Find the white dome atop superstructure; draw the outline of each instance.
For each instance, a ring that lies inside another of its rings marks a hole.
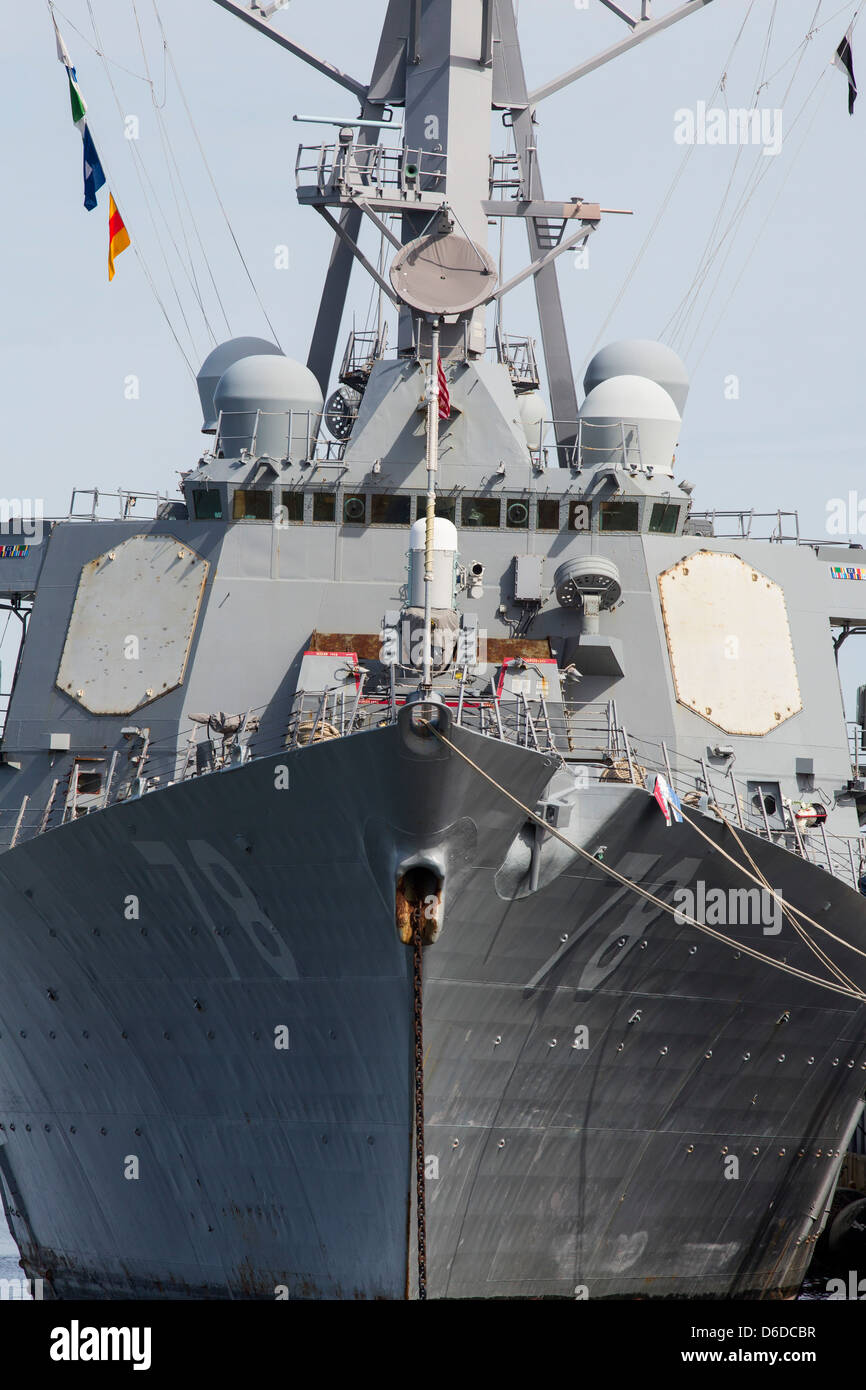
[[[240,359],[254,355],[282,355],[281,349],[267,340],[252,336],[239,336],[219,344],[207,355],[198,372],[196,379],[199,392],[203,418],[202,433],[212,433],[216,431],[218,413],[214,405],[214,393],[221,377],[230,366]]]
[[[243,450],[275,459],[301,456],[318,422],[313,418],[322,412],[323,398],[317,379],[305,365],[281,355],[253,355],[244,357],[230,365],[220,378],[214,394],[214,403],[220,421],[219,446],[224,457],[238,457]],[[291,411],[291,442],[289,437]]]
[[[668,393],[682,417],[689,391],[689,380],[685,365],[673,349],[658,340],[636,339],[625,339],[606,345],[595,354],[587,366],[583,381],[584,389],[588,396],[600,383],[615,377],[628,376],[644,377],[654,382]]]
[[[679,435],[681,417],[670,395],[655,382],[643,376],[622,375],[603,380],[588,393],[581,408],[581,461],[584,467],[613,466],[636,466],[662,474],[673,475],[673,456]]]

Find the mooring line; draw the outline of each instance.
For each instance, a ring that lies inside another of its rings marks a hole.
[[[857,987],[849,988],[839,983],[832,982],[773,958],[741,941],[731,938],[690,916],[633,882],[574,842],[528,807],[485,771],[429,721],[422,721],[428,729],[485,780],[527,815],[530,820],[544,828],[547,833],[615,880],[676,918],[679,924],[687,924],[704,934],[779,971],[866,1004],[866,993]],[[723,850],[688,817],[684,817],[691,827],[745,875],[754,878],[747,870]],[[822,930],[827,931],[801,911],[792,907],[802,919]],[[840,938],[834,937],[844,945],[850,945]],[[851,945],[860,954],[866,954]]]

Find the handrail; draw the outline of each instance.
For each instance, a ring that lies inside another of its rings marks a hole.
[[[614,701],[581,704],[498,691],[492,677],[489,689],[442,689],[456,725],[533,751],[557,753],[564,763],[592,768],[599,780],[625,782],[650,789],[656,773],[663,775],[684,804],[711,814],[713,805],[743,830],[784,848],[858,889],[866,871],[866,837],[829,832],[822,820],[800,826],[790,803],[783,797],[781,823],[773,825],[757,778],[750,787],[735,777],[730,767],[709,769],[706,760],[630,734],[618,718]],[[222,734],[221,748],[211,745],[211,728],[207,727],[208,756],[200,761],[193,753],[195,728],[181,731],[159,749],[148,741],[130,752],[129,765],[120,770],[121,753],[114,750],[103,793],[81,805],[73,778],[68,796],[59,798],[56,778],[44,807],[25,797],[19,806],[0,808],[0,850],[54,829],[85,814],[95,814],[120,801],[172,786],[176,783],[233,768],[253,757],[268,756],[323,740],[352,736],[396,722],[406,697],[392,688],[367,694],[367,672],[362,670],[354,688],[336,685],[313,691],[298,690],[290,699],[283,731],[261,736],[257,710],[246,711],[234,732]],[[759,801],[756,808],[751,801],[752,790]]]

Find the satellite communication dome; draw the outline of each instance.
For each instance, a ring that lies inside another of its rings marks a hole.
[[[587,396],[602,382],[618,376],[636,376],[648,378],[664,389],[672,399],[680,415],[683,414],[689,391],[689,380],[685,366],[677,354],[665,344],[655,340],[632,339],[615,342],[600,349],[591,360],[586,370],[583,383]]]
[[[196,378],[199,392],[203,416],[202,433],[212,433],[216,431],[218,413],[214,406],[214,394],[221,375],[236,361],[252,355],[282,355],[281,350],[271,342],[254,336],[241,336],[229,340],[216,346],[202,363]]]
[[[592,389],[586,397],[580,411],[583,428],[581,434],[581,461],[585,467],[638,465],[661,474],[672,475],[674,450],[678,440],[681,418],[670,394],[649,378],[631,375],[621,375],[603,381]]]
[[[236,458],[245,449],[257,457],[267,455],[274,459],[305,457],[308,442],[318,423],[315,417],[322,412],[323,398],[317,379],[305,365],[281,355],[254,355],[241,358],[228,367],[220,378],[214,394],[214,404],[220,420],[219,445],[224,457]]]
[[[551,413],[546,400],[540,391],[534,390],[519,394],[517,400],[520,420],[525,434],[527,444],[530,449],[538,450],[548,432],[547,427],[542,428],[544,422],[550,420]]]

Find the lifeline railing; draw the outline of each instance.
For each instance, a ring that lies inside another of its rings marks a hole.
[[[363,190],[374,196],[392,194],[412,197],[424,192],[444,190],[447,167],[446,154],[439,152],[349,140],[319,144],[303,144],[298,148],[295,171],[296,187],[303,193],[313,189],[323,199],[332,191],[344,189]]]
[[[349,406],[338,415],[334,409],[321,411],[294,409],[279,411],[252,410],[231,412],[221,411],[219,415],[212,456],[242,457],[251,463],[273,457],[275,461],[302,463],[342,458],[349,436],[357,418],[358,410]],[[277,453],[272,455],[266,451],[258,451],[265,430]],[[323,426],[333,434],[336,427],[341,433],[341,438],[323,439],[320,434]],[[267,423],[272,420],[284,422],[272,430]]]
[[[709,535],[715,538],[766,541],[776,543],[810,544],[802,539],[800,535],[798,511],[778,510],[771,512],[758,512],[753,509],[745,510],[713,510],[706,511],[691,511],[688,518],[691,523],[703,523],[710,527]]]
[[[259,732],[259,717],[266,707],[239,715],[236,730],[223,734],[200,723],[169,739],[135,745],[139,755],[134,763],[115,751],[104,771],[100,792],[84,796],[77,789],[77,767],[106,759],[105,750],[78,750],[73,768],[62,783],[56,778],[44,806],[26,795],[18,807],[0,808],[0,850],[12,848],[19,842],[123,800],[132,799],[192,778],[236,768],[250,760],[395,723],[406,693],[366,691],[367,672],[361,671],[358,677],[317,691],[297,691],[289,703],[286,717],[271,734]],[[529,700],[524,694],[498,694],[492,677],[489,689],[461,688],[446,696],[456,723],[479,733],[541,752],[553,752],[577,761],[604,764],[618,780],[630,780],[627,736],[617,722],[614,702],[578,705]]]
[[[768,811],[768,801],[776,799],[776,789],[771,779],[750,778],[747,784],[735,777],[732,768],[710,767],[704,757],[699,759],[668,749],[664,741],[656,743],[638,738],[630,738],[632,764],[643,774],[645,785],[651,787],[650,773],[663,775],[680,797],[684,805],[707,811],[716,804],[735,828],[750,832],[781,846],[824,869],[859,890],[866,868],[866,840],[862,835],[843,836],[827,830],[825,822],[828,806],[823,806],[824,815],[804,817],[802,826],[791,803],[782,798],[781,804]],[[804,794],[803,803],[814,802],[822,800],[817,793]]]
[[[498,694],[491,676],[490,690],[469,689],[464,685],[452,694],[440,691],[458,726],[540,752],[554,752],[580,759],[610,758],[628,760],[624,732],[616,723],[614,701],[580,705],[548,702],[543,695],[537,700],[529,700],[524,693]],[[344,684],[318,692],[298,691],[292,700],[287,729],[286,746],[292,748],[394,723],[405,700],[405,694],[365,694],[363,680],[350,692]]]
[[[866,840],[860,835],[840,835],[827,831],[823,816],[807,817],[801,826],[790,802],[768,809],[771,792],[755,778],[744,784],[729,768],[709,767],[707,760],[669,749],[663,740],[657,743],[630,735],[618,716],[615,701],[590,703],[550,701],[544,694],[531,698],[522,692],[499,692],[492,676],[488,688],[469,683],[438,689],[457,726],[534,751],[557,754],[564,763],[585,765],[601,781],[627,783],[652,790],[655,774],[662,774],[686,807],[711,814],[714,804],[735,827],[778,844],[859,890],[866,875]],[[234,731],[209,737],[213,730],[200,724],[165,741],[165,748],[149,741],[136,765],[118,766],[119,754],[115,751],[101,792],[83,798],[73,784],[60,793],[56,779],[45,805],[35,805],[26,795],[18,807],[0,809],[0,850],[124,799],[133,799],[188,779],[238,768],[250,760],[394,724],[407,697],[395,689],[366,691],[367,671],[347,671],[347,679],[322,690],[296,692],[289,702],[286,719],[272,725],[275,732],[260,734],[259,719],[265,708],[239,716]],[[93,759],[105,759],[105,749],[98,750]]]
[[[577,471],[607,466],[612,469],[634,474],[645,471],[651,474],[652,469],[644,469],[641,453],[639,424],[624,420],[611,424],[602,424],[592,421],[543,419],[533,426],[529,450],[533,465],[538,469],[562,466]],[[546,438],[551,429],[559,442],[567,436],[573,443],[547,443]]]
[[[174,503],[182,504],[182,497],[170,498],[165,494],[141,490],[119,489],[115,493],[94,488],[73,488],[67,517],[54,519],[91,522],[100,519],[106,504],[114,504],[110,509],[118,520],[145,520],[157,518],[162,509]],[[78,499],[87,499],[83,503]]]

